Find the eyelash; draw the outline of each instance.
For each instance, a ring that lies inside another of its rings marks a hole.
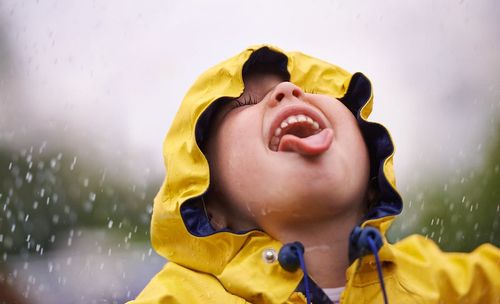
[[[243,101],[239,99],[235,99],[233,109],[239,107],[249,105],[253,105],[258,103],[259,101],[252,96],[248,96],[244,98]]]

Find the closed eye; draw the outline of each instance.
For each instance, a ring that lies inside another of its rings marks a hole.
[[[247,96],[245,96],[242,100],[241,97],[232,101],[233,104],[232,109],[237,108],[242,106],[253,105],[259,103],[259,100],[258,100],[254,97],[250,95]]]

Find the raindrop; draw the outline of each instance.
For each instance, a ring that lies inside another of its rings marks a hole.
[[[55,234],[51,235],[50,240],[51,243],[54,243],[55,241],[55,235],[53,235]]]
[[[0,243],[4,242],[3,241],[3,234],[0,234]]]
[[[45,193],[45,188],[42,188],[40,191],[40,197],[44,197]]]
[[[50,261],[48,264],[48,270],[50,274],[53,270],[53,265]]]
[[[69,237],[67,242],[67,246],[70,247],[71,247],[72,243],[72,239],[73,238]]]
[[[9,171],[11,171],[13,164],[13,162],[9,162],[9,166],[8,167]]]
[[[11,232],[14,232],[16,228],[16,224],[12,224],[11,228]]]
[[[111,220],[109,220],[108,225],[108,229],[111,229],[113,225],[113,221]]]
[[[41,145],[39,149],[39,154],[41,154],[44,150],[46,147],[47,143],[45,140]]]
[[[26,240],[26,242],[29,242],[31,237],[31,234],[28,234]]]
[[[57,163],[58,162],[54,159],[52,159],[51,158],[50,163],[51,168],[55,168],[55,167]]]
[[[27,172],[25,178],[25,180],[29,183],[31,183],[33,176],[30,172]]]
[[[26,214],[24,221],[27,222],[29,219],[29,214]]]
[[[58,224],[59,222],[59,215],[55,214],[52,216],[52,221],[54,224]]]
[[[39,204],[38,201],[34,201],[33,205],[33,209],[36,210],[37,209]]]
[[[92,211],[93,207],[91,202],[89,201],[85,201],[83,207],[84,211],[88,213]]]
[[[41,248],[41,245],[40,244],[36,244],[36,248],[35,249],[37,253]]]
[[[89,179],[87,178],[86,177],[83,181],[83,183],[84,187],[88,187],[89,183]]]
[[[92,192],[91,193],[90,191],[89,196],[90,201],[94,202],[96,198],[96,193]]]
[[[77,161],[77,157],[75,155],[72,162],[70,165],[70,171],[73,171]]]

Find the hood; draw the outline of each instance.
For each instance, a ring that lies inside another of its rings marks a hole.
[[[167,175],[158,194],[155,198],[151,229],[152,245],[158,253],[169,260],[193,270],[213,274],[230,290],[239,284],[233,280],[225,285],[225,279],[232,273],[236,273],[244,268],[246,272],[255,268],[252,259],[262,259],[260,248],[272,248],[279,251],[283,244],[273,239],[264,232],[259,230],[236,232],[226,230],[216,231],[209,224],[205,212],[199,203],[200,196],[205,193],[209,185],[209,165],[200,148],[205,140],[205,133],[217,101],[222,101],[226,98],[238,98],[244,91],[243,75],[245,70],[257,62],[271,65],[295,84],[303,88],[314,88],[315,93],[324,94],[340,100],[347,106],[356,117],[370,154],[370,175],[378,190],[378,200],[371,205],[364,219],[360,223],[360,227],[370,226],[376,228],[384,234],[395,216],[401,212],[402,202],[396,190],[393,169],[393,159],[394,147],[388,131],[379,124],[367,121],[372,109],[373,101],[371,85],[368,79],[361,73],[352,74],[339,67],[298,52],[285,52],[273,46],[258,46],[248,48],[239,54],[209,69],[198,78],[185,96],[164,142],[163,152]],[[301,274],[276,269],[272,271],[283,271],[282,275],[296,282],[300,281]],[[246,281],[241,284],[259,284]]]

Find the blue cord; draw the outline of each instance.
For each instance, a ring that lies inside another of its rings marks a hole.
[[[388,304],[388,300],[386,292],[385,287],[383,276],[382,269],[378,254],[378,250],[373,239],[371,238],[367,238],[370,248],[374,255],[377,267],[378,277],[379,275],[379,280],[383,294],[385,304]]]
[[[304,276],[305,289],[307,304],[309,304],[311,303],[309,287],[309,282],[308,275],[302,251],[298,249],[296,249],[296,252],[299,258],[301,269],[303,270]]]

